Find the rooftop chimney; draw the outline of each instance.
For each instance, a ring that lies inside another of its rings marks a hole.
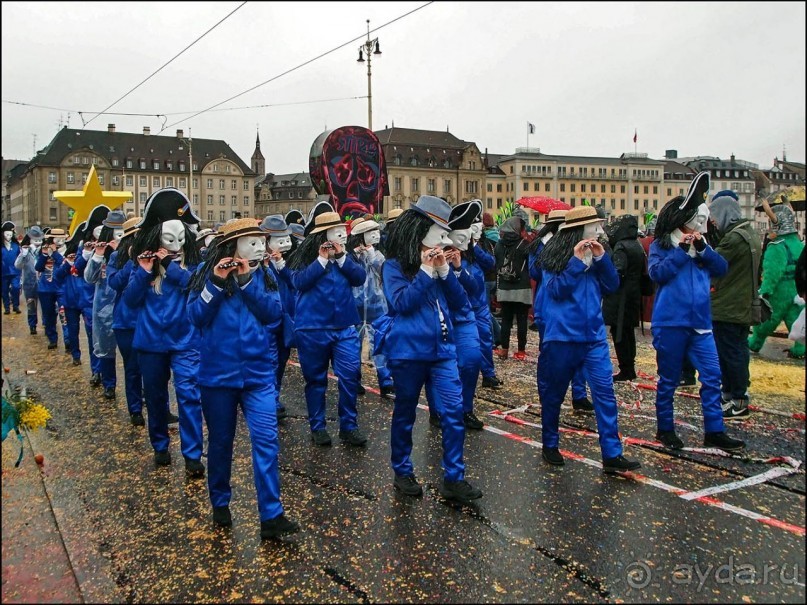
[[[108,133],[115,133],[116,129],[115,124],[110,123],[109,125],[108,123]]]
[[[677,159],[677,150],[672,149],[670,150],[666,150],[665,153],[665,159]]]
[[[146,126],[144,126],[143,129],[143,135],[147,136],[150,135],[150,127]]]
[[[730,157],[731,163],[734,164],[735,162],[735,155],[732,153]]]
[[[176,134],[177,138],[182,138],[184,135],[184,133],[182,129],[177,129]]]

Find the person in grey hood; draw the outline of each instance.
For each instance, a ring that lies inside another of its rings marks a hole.
[[[757,294],[753,268],[758,266],[761,250],[760,239],[751,222],[743,218],[737,196],[733,191],[726,190],[716,193],[709,205],[710,220],[715,230],[717,245],[716,250],[728,263],[728,273],[712,280],[711,303],[713,332],[721,371],[721,403],[725,420],[748,417],[748,412],[750,376],[749,370],[750,354],[747,343],[751,320],[751,303]]]
[[[497,274],[497,299],[502,308],[501,337],[501,348],[495,353],[502,359],[507,359],[509,353],[510,335],[514,317],[517,323],[517,349],[512,358],[519,360],[526,359],[527,326],[528,314],[532,301],[532,291],[528,266],[529,242],[521,236],[525,221],[523,217],[515,215],[504,221],[499,231],[500,237],[494,249]]]

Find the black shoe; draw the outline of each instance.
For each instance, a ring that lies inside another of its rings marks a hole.
[[[676,450],[684,448],[684,444],[674,431],[657,431],[656,437],[662,444],[664,446],[670,449]]]
[[[33,335],[37,335],[37,331],[36,327],[31,327],[30,330],[30,334]]]
[[[464,424],[467,429],[476,430],[482,430],[484,427],[484,423],[476,417],[472,411],[471,413],[464,413],[463,418]]]
[[[81,359],[73,359],[72,361],[72,365],[74,366],[78,366],[82,364]]]
[[[10,313],[10,311],[9,310],[5,310],[4,313],[4,315],[9,315]]]
[[[528,327],[529,330],[532,331],[538,331],[538,327],[537,324],[533,323],[531,323]]]
[[[48,344],[48,348],[49,350],[53,350],[57,348],[58,347],[58,343],[56,343],[52,342]]]
[[[368,440],[366,436],[358,429],[348,431],[339,429],[339,439],[350,445],[357,446],[365,446]]]
[[[64,345],[65,352],[67,353],[71,352],[70,348],[71,350],[70,344],[69,342],[65,342]]]
[[[542,447],[542,459],[549,464],[555,466],[565,466],[565,460],[559,451],[558,447]]]
[[[745,442],[730,437],[724,432],[714,432],[710,433],[705,433],[704,440],[704,447],[714,447],[729,452],[733,452],[741,450],[745,447]]]
[[[185,458],[185,471],[187,476],[193,478],[203,478],[205,474],[205,468],[200,460],[196,460]]]
[[[441,420],[439,415],[430,412],[429,419],[429,424],[434,427],[441,428]]]
[[[101,386],[102,382],[102,377],[100,373],[93,373],[91,378],[90,381],[90,385],[94,387]],[[55,349],[55,344],[54,347]]]
[[[395,391],[394,386],[390,385],[391,386],[380,386],[380,397],[390,399],[395,399]]]
[[[588,413],[595,411],[592,402],[587,398],[582,398],[580,399],[574,399],[572,402],[573,411],[577,412]]]
[[[503,382],[494,376],[492,377],[483,377],[482,386],[484,388],[488,388],[497,389],[501,388]]]
[[[694,376],[692,377],[683,377],[679,380],[678,387],[689,387],[696,386],[697,382]]]
[[[441,496],[447,499],[457,501],[464,504],[469,504],[474,500],[481,498],[483,494],[479,489],[471,486],[467,481],[463,480],[452,482],[441,480],[438,490]]]
[[[360,383],[359,382],[357,389],[357,395],[362,395],[366,394],[366,388]]]
[[[321,430],[313,431],[311,436],[312,440],[316,445],[321,446],[331,446],[332,442],[331,438],[327,430],[323,429]]]
[[[621,371],[613,376],[613,382],[631,381],[637,378],[636,372],[625,372]]]
[[[224,527],[232,527],[232,519],[230,511],[228,506],[223,506],[221,507],[213,507],[213,520],[216,525]]]
[[[132,425],[137,426],[145,426],[145,420],[141,411],[137,413],[130,414],[130,421]]]
[[[407,496],[418,497],[422,496],[423,491],[421,486],[418,482],[414,475],[400,476],[396,474],[393,484],[394,488]]]
[[[179,421],[179,417],[169,411],[167,417],[167,424],[177,424]]]
[[[111,400],[116,398],[115,388],[113,387],[109,387],[104,389],[104,397]]]
[[[628,460],[621,455],[614,458],[606,459],[603,460],[603,472],[610,474],[615,474],[639,469],[641,467],[640,462]]]
[[[739,400],[722,400],[722,406],[723,418],[727,421],[744,419],[750,417],[750,412],[747,401],[738,399]]]
[[[287,411],[285,407],[281,405],[280,404],[277,408],[276,414],[277,416],[277,421],[282,420],[287,418]]]
[[[18,308],[16,308],[13,310],[15,314],[21,314],[21,310]]]
[[[261,539],[271,539],[286,535],[297,533],[300,529],[299,524],[293,522],[286,518],[283,513],[278,517],[265,521],[261,521],[261,529],[260,533]]]
[[[166,451],[155,451],[154,456],[154,460],[156,465],[161,466],[169,466],[171,463],[171,457],[170,452]]]

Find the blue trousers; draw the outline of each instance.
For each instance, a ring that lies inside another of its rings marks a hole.
[[[5,311],[9,311],[13,307],[14,310],[19,310],[20,296],[20,278],[19,274],[14,276],[2,276],[2,300]]]
[[[93,374],[102,373],[101,363],[98,357],[93,353],[92,332],[92,316],[91,307],[82,309],[66,307],[65,312],[67,321],[68,335],[71,351],[73,359],[81,359],[80,342],[80,327],[79,322],[80,316],[84,321],[85,330],[87,337],[91,371]],[[43,302],[43,317],[45,312],[45,305]]]
[[[276,383],[275,385],[278,397],[278,409],[285,409],[284,404],[280,400],[280,395],[282,388],[282,383],[285,372],[286,366],[290,357],[291,348],[284,345],[282,334],[275,337],[277,349],[277,367],[275,371],[276,377]]]
[[[134,350],[132,346],[134,335],[134,329],[114,329],[115,336],[117,345],[120,352],[123,362],[125,382],[125,391],[128,410],[130,414],[142,413],[143,383],[137,354]]]
[[[433,361],[389,360],[389,366],[392,372],[396,390],[396,398],[394,403],[391,428],[391,466],[396,475],[406,476],[414,474],[414,467],[411,458],[413,444],[412,435],[420,393],[424,386],[433,393],[433,403],[441,419],[443,455],[442,464],[445,481],[458,481],[464,479],[465,469],[463,454],[465,431],[463,417],[462,386],[456,359]]]
[[[278,466],[278,430],[276,413],[277,393],[272,383],[250,388],[241,389],[201,387],[201,406],[208,429],[208,463],[207,474],[210,499],[213,507],[229,506],[232,492],[230,484],[237,413],[240,404],[250,435],[254,479],[257,495],[260,520],[265,521],[276,518],[284,512],[280,499],[280,476]]]
[[[475,393],[477,387],[481,361],[481,353],[479,341],[479,335],[476,322],[454,324],[454,335],[457,353],[457,363],[462,389],[463,413],[472,413]],[[435,401],[437,397],[435,392],[436,388],[434,383],[427,383],[425,391],[431,414],[436,412]]]
[[[575,371],[571,381],[572,393],[573,400],[583,399],[587,398],[587,392],[585,378],[581,367]],[[542,348],[544,329],[544,322],[536,317],[534,318],[534,322],[538,328],[539,334],[539,355],[537,363],[540,363],[540,353],[542,352]]]
[[[168,432],[168,382],[172,373],[178,405],[179,426],[181,450],[184,457],[191,460],[200,460],[203,449],[202,411],[197,377],[200,369],[200,356],[196,349],[163,353],[137,351],[143,381],[148,417],[148,425],[150,442],[155,451],[166,451],[170,443]]]
[[[102,385],[104,389],[110,388],[114,389],[117,385],[116,362],[116,356],[103,358],[98,358],[98,362],[102,381]]]
[[[57,293],[53,292],[38,292],[38,294],[41,310],[43,327],[47,338],[50,344],[58,343],[58,334],[56,330],[57,310]]]
[[[488,306],[478,310],[474,309],[481,352],[480,367],[482,376],[486,378],[492,378],[496,376],[493,358],[493,343],[494,345],[492,326],[493,319]]]
[[[380,387],[389,387],[393,386],[393,380],[391,372],[387,366],[386,356],[383,354],[373,354],[372,357],[375,367],[377,375],[378,383]],[[369,341],[369,345],[372,351],[375,334],[375,329],[372,324],[368,322],[363,327],[360,323],[356,326],[357,332],[358,330],[360,346],[363,341],[365,331]],[[359,379],[361,382],[361,364],[359,367]]]
[[[705,432],[722,432],[724,428],[720,394],[721,382],[720,366],[713,333],[700,334],[690,328],[666,327],[652,327],[653,345],[656,350],[658,379],[656,403],[658,431],[673,431],[674,425],[673,396],[679,382],[684,358],[688,359],[698,372],[701,385],[700,392]]]
[[[38,293],[36,288],[26,292],[24,287],[23,290],[23,295],[26,301],[28,328],[36,328],[38,323]]]
[[[604,460],[622,455],[622,444],[618,433],[617,412],[617,402],[614,394],[612,374],[613,369],[607,340],[588,343],[582,343],[553,341],[543,344],[537,370],[537,384],[541,402],[542,426],[542,441],[544,447],[557,448],[559,441],[559,424],[560,408],[566,393],[575,373],[581,371],[591,390],[593,403],[598,430],[601,453]]]
[[[328,383],[328,367],[332,364],[334,373],[338,379],[338,414],[340,422],[340,430],[349,431],[358,429],[357,414],[357,395],[360,359],[360,342],[355,328],[351,326],[343,329],[299,330],[295,331],[299,359],[302,373],[306,382],[305,393],[310,427],[311,431],[324,430],[326,426],[325,412],[326,408],[326,394]]]

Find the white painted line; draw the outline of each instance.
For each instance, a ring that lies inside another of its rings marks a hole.
[[[679,497],[685,500],[691,500],[720,493],[741,489],[745,487],[762,483],[774,478],[799,472],[795,468],[777,467],[760,474],[741,480],[718,486],[709,487],[695,492],[690,492]]]

